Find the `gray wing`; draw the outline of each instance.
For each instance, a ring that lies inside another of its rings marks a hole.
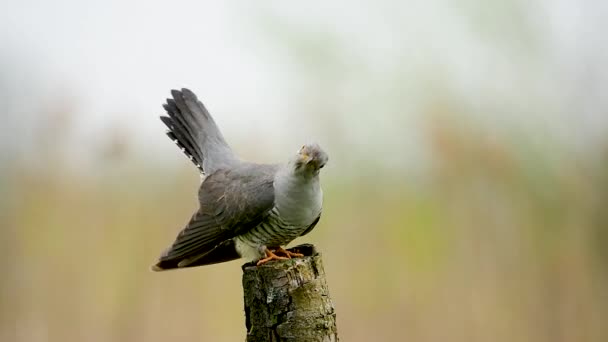
[[[183,87],[181,91],[171,90],[172,99],[167,99],[167,103],[163,105],[168,115],[159,117],[168,128],[167,136],[173,140],[199,169],[204,174],[210,174],[222,168],[230,167],[238,163],[238,159],[226,142],[222,134],[211,116],[203,104],[199,101],[194,93]]]
[[[319,215],[313,222],[300,236],[303,236],[311,232],[315,227],[319,221],[321,217],[321,214],[319,214]]]
[[[225,247],[227,252],[217,256],[218,260],[207,262],[207,264],[235,259],[238,255],[235,250],[227,248],[232,238],[245,232],[259,224],[269,213],[274,204],[274,189],[273,185],[275,166],[260,166],[241,167],[234,170],[220,170],[208,176],[202,184],[199,193],[200,208],[192,217],[190,221],[178,235],[174,243],[161,256],[153,269],[157,271],[179,267],[193,266],[192,263],[213,251],[219,246]]]

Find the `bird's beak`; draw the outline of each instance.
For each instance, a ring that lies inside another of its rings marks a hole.
[[[313,158],[311,156],[304,152],[301,152],[300,154],[300,158],[303,164],[308,164]]]

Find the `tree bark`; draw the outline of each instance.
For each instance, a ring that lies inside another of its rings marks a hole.
[[[293,247],[290,251],[304,254],[304,257],[269,262],[260,266],[250,263],[243,265],[243,281],[247,336],[246,341],[250,342],[283,341],[298,342],[305,341],[338,341],[336,325],[336,316],[332,302],[330,298],[320,254],[316,251],[313,245],[306,244]]]

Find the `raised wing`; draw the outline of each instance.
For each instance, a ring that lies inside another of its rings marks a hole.
[[[199,191],[200,208],[192,217],[190,221],[178,235],[174,243],[161,256],[153,269],[157,271],[181,267],[195,266],[220,262],[231,260],[239,257],[231,244],[232,238],[256,226],[268,215],[274,204],[274,189],[273,185],[275,166],[246,164],[235,169],[227,170],[220,170],[208,176],[203,182]],[[213,253],[213,258],[201,263],[201,259]]]

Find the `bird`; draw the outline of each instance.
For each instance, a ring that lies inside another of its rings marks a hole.
[[[168,248],[163,251],[151,270],[162,271],[215,264],[242,258],[259,266],[271,261],[302,257],[302,254],[289,251],[283,248],[293,240],[312,231],[320,220],[323,204],[323,195],[319,174],[328,161],[328,154],[316,143],[305,144],[281,164],[260,164],[241,160],[227,143],[214,120],[203,104],[191,90],[183,88],[179,90],[173,90],[163,106],[167,114],[159,117],[168,128],[166,134],[196,166],[201,175],[201,182],[198,192],[199,207]]]

